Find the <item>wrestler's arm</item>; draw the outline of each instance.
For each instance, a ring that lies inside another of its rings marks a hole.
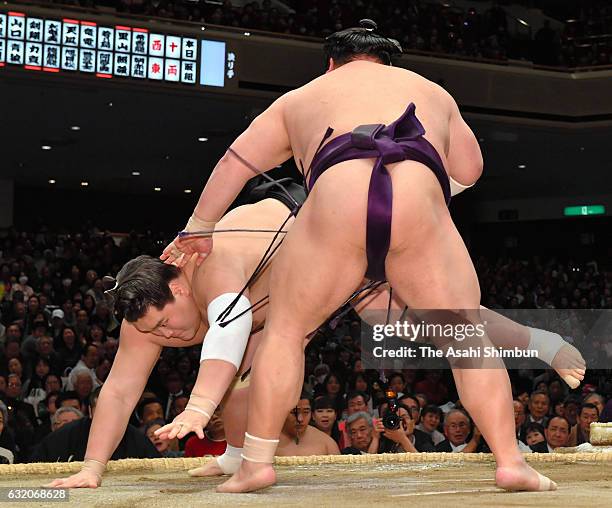
[[[462,117],[458,107],[453,98],[447,94],[450,102],[449,137],[449,141],[447,157],[447,170],[450,176],[458,186],[459,189],[455,189],[453,194],[460,192],[466,188],[475,184],[483,173],[483,159],[479,144],[474,134]]]
[[[106,464],[124,436],[131,414],[142,394],[151,372],[160,354],[162,348],[151,341],[147,334],[140,332],[131,324],[124,320],[121,326],[119,345],[110,373],[102,388],[97,401],[89,435],[85,459],[95,461],[95,463]],[[62,480],[56,480],[49,486],[62,488],[79,487],[93,487],[91,481],[94,476],[84,468],[81,472]],[[99,478],[98,485],[102,482]]]
[[[285,122],[285,110],[287,99],[286,95],[276,100],[271,106],[253,120],[247,129],[232,143],[231,148],[240,156],[261,172],[265,172],[279,165],[291,157],[292,150]],[[194,212],[195,216],[205,221],[218,221],[238,195],[248,180],[257,175],[248,167],[236,157],[227,151],[214,169],[200,197]]]
[[[234,141],[231,147],[235,154],[228,150],[216,165],[201,194],[193,213],[183,231],[189,233],[210,232],[249,180],[261,172],[265,172],[277,166],[291,157],[292,150],[285,122],[285,111],[288,93],[277,100],[267,109],[251,122],[250,126]],[[199,254],[196,261],[199,266],[212,249],[212,238],[199,236],[178,236],[164,250],[160,257],[165,263],[174,264],[180,267],[184,266],[193,254]],[[241,158],[249,164],[244,163]]]
[[[223,359],[208,358],[201,361],[195,383],[186,409],[170,423],[154,432],[163,439],[182,438],[193,430],[202,440],[204,436],[203,431],[213,413],[227,391],[238,371],[238,367],[232,363]],[[203,300],[210,303],[220,296],[229,293],[237,293],[243,288],[247,281],[240,263],[235,263],[235,257],[223,251],[213,251],[206,262],[209,268],[215,267],[207,271],[207,276],[198,280],[201,287],[195,288],[196,292],[202,292],[205,296]],[[203,341],[203,348],[210,341],[216,339],[211,335],[216,332],[209,314],[208,319],[210,325]],[[232,337],[224,337],[224,344],[218,344],[226,349],[234,346]],[[248,298],[248,290],[242,294]]]

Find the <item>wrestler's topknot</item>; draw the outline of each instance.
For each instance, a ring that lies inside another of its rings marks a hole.
[[[351,28],[336,32],[330,35],[325,39],[324,50],[327,64],[330,57],[337,66],[342,65],[356,59],[360,56],[374,57],[382,63],[386,65],[391,65],[393,56],[402,53],[402,48],[397,40],[385,37],[377,33],[377,25],[372,19],[362,19],[359,23],[359,27]]]
[[[115,315],[120,319],[124,318],[129,322],[136,321],[145,315],[148,309],[152,306],[160,310],[168,303],[174,301],[174,297],[168,283],[178,277],[180,272],[176,266],[163,263],[159,258],[142,255],[127,262],[117,274],[115,287],[106,292],[114,302]]]

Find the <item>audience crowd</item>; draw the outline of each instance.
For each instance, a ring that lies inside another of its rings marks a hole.
[[[160,232],[112,236],[91,228],[78,234],[56,234],[43,229],[34,234],[8,231],[0,239],[0,462],[55,461],[82,460],[99,391],[109,373],[118,347],[120,325],[105,297],[101,276],[117,273],[125,261],[144,253],[156,255],[167,242]],[[349,314],[334,328],[321,329],[306,351],[306,367],[302,397],[285,422],[278,451],[280,455],[443,451],[469,453],[489,450],[486,443],[459,401],[450,371],[405,369],[397,371],[365,369],[360,357],[361,324],[355,314]],[[521,448],[543,452],[588,441],[590,422],[612,419],[612,377],[609,371],[590,371],[579,389],[572,391],[550,370],[538,371],[511,371],[517,439]],[[612,272],[607,272],[595,262],[563,262],[557,259],[482,258],[476,261],[485,306],[499,308],[612,309]],[[206,429],[204,440],[191,435],[179,441],[161,441],[153,432],[184,410],[199,367],[200,345],[183,349],[165,348],[151,376],[122,441],[112,458],[220,455],[225,449],[223,422],[216,413]],[[400,426],[395,431],[384,427],[382,422],[393,404]],[[389,399],[388,390],[395,392],[396,400]]]
[[[284,0],[281,4],[267,0],[244,2],[198,0],[40,0],[44,3],[56,3],[94,8],[101,7],[114,8],[117,12],[152,17],[173,18],[182,21],[210,24],[320,38],[340,29],[356,26],[360,18],[372,18],[378,23],[381,33],[399,40],[404,49],[449,54],[467,58],[505,60],[509,58],[533,61],[537,64],[570,67],[612,64],[612,6],[607,0],[587,0],[579,2],[554,2],[543,0],[504,2],[494,0],[482,3],[482,7],[465,9],[450,2],[381,0]],[[542,25],[532,27],[525,21],[511,14],[511,3],[525,4],[529,7],[540,7],[548,17],[541,15]]]

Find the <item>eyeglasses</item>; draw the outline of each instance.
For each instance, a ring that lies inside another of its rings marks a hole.
[[[460,423],[456,423],[448,424],[448,427],[451,429],[455,430],[460,429],[464,429],[468,427],[468,424],[464,422]]]

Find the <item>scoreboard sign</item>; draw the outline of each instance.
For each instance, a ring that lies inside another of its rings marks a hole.
[[[153,33],[144,28],[117,25],[113,26],[103,26],[91,21],[71,19],[45,19],[27,16],[19,12],[0,12],[0,66],[21,66],[27,69],[56,73],[64,71],[94,75],[99,78],[126,78],[164,82],[221,87],[225,87],[225,80],[233,78],[233,60],[231,64],[232,72],[228,72],[225,42],[206,40],[161,33]],[[235,54],[231,52],[231,58],[235,60]]]

